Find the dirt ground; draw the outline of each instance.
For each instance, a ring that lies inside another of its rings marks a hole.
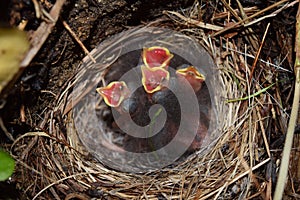
[[[64,87],[68,79],[75,74],[75,70],[81,62],[85,54],[78,44],[65,28],[62,22],[65,21],[75,33],[88,50],[95,48],[100,42],[113,35],[131,27],[147,24],[152,21],[162,18],[166,18],[162,11],[167,10],[177,11],[186,9],[192,6],[196,2],[193,0],[164,0],[166,1],[152,0],[139,1],[131,0],[78,0],[74,1],[68,1],[63,7],[59,18],[54,28],[40,50],[24,71],[9,93],[4,108],[0,110],[3,121],[6,128],[15,138],[27,132],[41,129],[40,124],[44,118],[47,110],[52,110],[54,102]],[[293,45],[294,41],[293,37],[295,28],[295,19],[296,9],[293,8],[285,10],[274,18],[263,21],[261,24],[266,27],[267,23],[271,23],[270,30],[261,54],[261,59],[271,59],[268,61],[281,63],[283,67],[290,71],[293,71]],[[36,18],[33,1],[29,0],[14,0],[12,1],[3,1],[9,6],[8,13],[5,12],[2,23],[11,26],[16,26],[24,19],[28,20],[25,30],[29,33],[37,29],[43,19]],[[278,73],[279,78],[286,77],[286,81],[278,83],[281,93],[282,104],[286,111],[290,112],[292,97],[291,99],[292,86],[293,80],[289,79],[294,75],[291,73]],[[203,22],[211,23],[211,17],[219,5],[214,2],[208,1],[204,1],[207,7],[206,12],[200,17]],[[240,2],[245,6],[256,6],[259,8],[272,4],[271,0],[266,2],[245,0]],[[49,10],[56,1],[54,0],[42,0],[39,1],[44,8]],[[275,134],[273,138],[273,145],[280,147],[282,144],[282,139]],[[11,144],[11,141],[1,133],[0,138],[0,145]],[[253,28],[256,33],[262,37],[265,28],[254,26]],[[14,190],[14,183],[10,184],[0,184],[0,192],[9,185]],[[243,43],[240,39],[236,39],[236,44]],[[284,60],[276,60],[280,55]],[[25,115],[25,119],[21,116],[23,111]],[[9,193],[15,197],[14,191]]]

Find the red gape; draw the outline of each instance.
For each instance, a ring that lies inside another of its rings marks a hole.
[[[146,66],[150,68],[156,67],[160,67],[166,69],[168,68],[170,61],[173,57],[173,56],[167,48],[156,46],[155,46],[148,48],[144,48],[143,51],[142,55],[143,61]]]
[[[141,66],[142,74],[142,83],[144,88],[147,93],[153,93],[162,89],[163,87],[167,87],[170,77],[170,75],[168,71],[162,68],[158,67],[150,68],[145,66]]]
[[[123,81],[115,81],[113,82],[112,82],[108,85],[105,87],[100,87],[95,90],[103,97],[103,98],[106,104],[110,106],[111,107],[117,107],[121,104],[124,99],[128,97],[130,93],[128,88],[125,82]]]

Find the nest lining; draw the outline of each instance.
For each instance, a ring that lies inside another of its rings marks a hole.
[[[239,52],[233,41],[227,39],[226,44],[237,51],[228,51],[218,42],[210,39],[199,29],[180,30],[197,38],[211,54],[218,68],[221,87],[220,95],[223,99],[218,99],[217,108],[219,115],[219,124],[222,129],[219,139],[212,143],[211,148],[205,152],[196,152],[179,165],[165,168],[161,170],[142,174],[136,174],[120,172],[108,168],[100,163],[89,154],[81,144],[74,127],[72,112],[68,103],[70,92],[76,80],[72,80],[68,83],[68,87],[61,93],[54,110],[49,112],[44,124],[49,134],[29,133],[17,140],[13,146],[14,154],[20,165],[16,176],[21,177],[20,183],[33,197],[57,198],[64,193],[66,197],[77,194],[77,198],[86,199],[85,194],[95,197],[106,197],[127,199],[138,198],[146,198],[153,199],[161,197],[170,198],[197,198],[201,199],[221,197],[225,199],[254,195],[259,192],[261,186],[267,187],[268,183],[261,174],[251,175],[258,169],[266,164],[270,159],[267,155],[268,145],[263,132],[265,124],[265,120],[258,108],[271,103],[270,96],[262,94],[245,101],[236,101],[232,103],[225,103],[226,99],[237,99],[244,95],[241,88],[248,88],[248,79],[242,75],[251,73],[246,60]],[[66,135],[60,123],[59,114],[63,114],[63,121],[66,125]],[[267,74],[270,67],[266,65],[263,73]],[[257,84],[257,92],[262,88]],[[34,174],[28,178],[28,173]],[[105,71],[105,66],[100,69]]]

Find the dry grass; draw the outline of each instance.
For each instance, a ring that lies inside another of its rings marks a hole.
[[[171,27],[181,32],[196,38],[212,56],[217,66],[220,85],[219,98],[216,99],[219,125],[221,129],[217,140],[205,151],[196,152],[185,161],[177,166],[147,173],[139,174],[120,172],[110,169],[95,160],[81,145],[76,133],[70,101],[74,97],[72,91],[73,87],[78,80],[74,77],[66,83],[55,105],[55,109],[49,111],[41,125],[45,131],[28,133],[17,139],[12,147],[13,154],[18,163],[16,175],[20,181],[19,186],[35,199],[63,198],[70,199],[76,197],[80,199],[88,199],[88,195],[100,198],[117,199],[159,199],[164,198],[171,199],[250,199],[258,197],[265,199],[271,198],[273,184],[272,179],[276,169],[270,141],[270,121],[276,121],[276,131],[284,133],[286,127],[288,114],[282,107],[279,90],[274,87],[278,84],[278,71],[288,70],[266,60],[261,60],[259,48],[265,43],[265,38],[255,33],[249,25],[273,16],[280,11],[294,5],[295,1],[285,5],[283,1],[275,3],[263,12],[256,7],[233,9],[223,0],[224,10],[215,9],[213,15],[215,24],[198,23],[199,16],[204,9],[197,1],[193,7],[180,13],[174,12],[166,12],[168,17],[152,24],[158,26]],[[275,83],[275,86],[266,91],[263,89]],[[224,29],[232,31],[221,34]],[[98,83],[101,79],[95,79],[94,84]],[[79,73],[84,73],[84,69],[79,69]],[[227,103],[228,98],[235,101]],[[208,37],[208,33],[212,33],[213,37]],[[108,66],[102,66],[104,71]],[[264,32],[269,32],[268,27]],[[83,97],[77,96],[78,100]]]

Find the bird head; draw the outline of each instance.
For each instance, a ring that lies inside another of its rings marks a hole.
[[[106,104],[111,107],[119,107],[122,102],[122,101],[128,97],[129,97],[130,93],[129,88],[128,90],[127,84],[123,81],[113,81],[106,86],[97,88],[96,90],[103,98]]]
[[[148,67],[150,68],[157,67],[161,67],[167,69],[170,62],[170,61],[174,55],[170,53],[170,51],[166,48],[165,47],[153,46],[154,47],[144,48],[143,51],[142,56],[144,64]]]
[[[160,67],[156,67],[150,68],[146,66],[141,66],[142,76],[142,83],[144,88],[147,93],[153,93],[162,89],[162,88],[167,86],[170,78],[170,74],[169,73],[166,69]]]
[[[190,84],[194,90],[196,92],[200,90],[202,86],[202,84],[205,80],[205,76],[201,73],[193,66],[189,66],[184,68],[178,69],[176,70],[176,74],[179,79],[181,78],[185,78]]]

